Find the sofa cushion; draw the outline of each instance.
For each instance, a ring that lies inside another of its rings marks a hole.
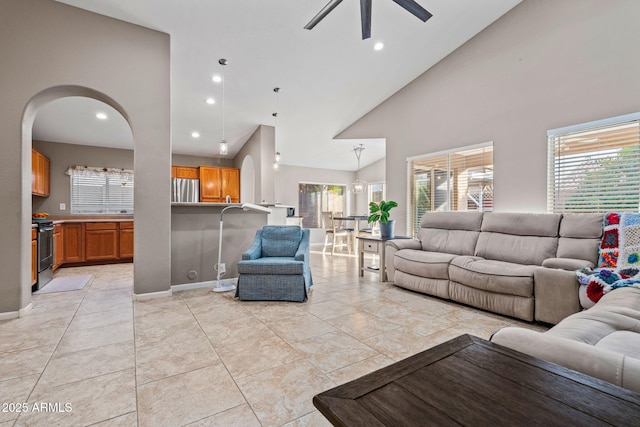
[[[541,265],[545,259],[556,257],[558,239],[554,237],[544,237],[511,235],[493,232],[481,232],[475,250],[475,255],[482,258],[526,265]]]
[[[302,229],[298,226],[265,226],[262,230],[261,240],[262,248],[262,257],[294,257],[299,246],[302,236]]]
[[[476,231],[454,230],[450,230],[431,228],[421,228],[418,233],[418,239],[421,241],[423,250],[433,252],[441,252],[450,254],[465,255],[473,255],[477,242],[478,237],[480,233]]]
[[[558,269],[574,271],[583,268],[587,267],[592,268],[595,264],[585,260],[580,259],[564,258],[549,258],[543,261],[542,266],[543,267],[554,269]]]
[[[603,214],[599,213],[593,214],[584,213],[582,214],[563,214],[560,224],[560,228],[559,233],[560,237],[564,237],[586,239],[597,239],[601,238],[602,234]]]
[[[467,256],[460,256],[453,259],[450,266],[449,273],[450,280],[474,288],[496,293],[529,297],[533,296],[533,275],[535,266],[523,265],[499,261],[483,259],[479,257]]]
[[[451,254],[410,249],[405,249],[397,251],[393,260],[395,269],[413,275],[427,278],[442,279],[449,279],[448,271],[451,260],[455,258],[456,254]]]
[[[433,228],[449,230],[457,230],[480,231],[483,219],[483,212],[457,212],[429,212],[425,213],[421,221],[420,228]]]
[[[617,353],[623,354],[629,357],[640,359],[640,333],[631,331],[619,330],[607,335],[596,344],[597,348],[605,349]]]
[[[596,266],[598,259],[598,253],[600,241],[600,238],[590,239],[576,238],[560,237],[558,241],[557,257],[562,258],[567,258],[582,259]]]
[[[237,268],[239,274],[270,275],[302,275],[304,272],[304,261],[297,261],[293,258],[287,257],[267,257],[254,260],[242,260],[238,261]]]
[[[482,224],[481,231],[502,233],[511,235],[528,236],[536,236],[557,237],[559,232],[560,222],[562,214],[539,214],[517,213],[501,213],[492,212],[485,213]]]

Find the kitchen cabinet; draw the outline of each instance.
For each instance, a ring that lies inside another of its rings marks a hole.
[[[64,260],[64,249],[63,232],[63,228],[62,224],[54,224],[53,240],[54,250],[54,260],[53,269],[54,271],[59,268],[59,266],[63,264]]]
[[[199,167],[200,185],[200,202],[221,202],[221,168],[202,166]]]
[[[32,148],[32,194],[38,196],[45,197],[49,197],[50,193],[50,160],[45,156]]]
[[[175,166],[176,170],[176,178],[195,179],[199,179],[199,173],[198,168],[194,167]]]
[[[119,225],[119,259],[132,259],[134,254],[134,237],[133,222],[121,222]]]
[[[240,197],[240,170],[235,168],[221,168],[221,195],[222,201],[226,201],[226,196],[229,195],[232,203],[239,203]]]
[[[37,283],[37,266],[38,262],[37,255],[37,233],[36,229],[32,228],[31,255],[32,262],[31,271],[31,276],[32,286]]]
[[[76,263],[85,261],[84,252],[84,228],[82,223],[65,223],[63,226],[63,254],[64,263]]]
[[[114,260],[118,258],[118,232],[117,223],[113,222],[101,222],[97,223],[85,223],[85,261],[95,261]]]
[[[200,202],[225,202],[228,194],[232,203],[239,203],[240,195],[240,170],[235,168],[226,168],[202,166],[199,168],[200,184]]]

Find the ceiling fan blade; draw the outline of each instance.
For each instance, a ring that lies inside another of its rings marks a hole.
[[[426,22],[433,15],[430,13],[416,2],[417,1],[411,0],[392,0],[403,8],[424,22]]]
[[[328,4],[315,15],[303,28],[310,30],[313,28],[328,14],[338,5],[343,1],[341,0],[330,0]]]
[[[361,12],[362,37],[363,40],[367,39],[371,37],[371,28],[372,6],[372,0],[360,0]]]

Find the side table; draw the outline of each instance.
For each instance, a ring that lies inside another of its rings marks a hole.
[[[359,276],[363,276],[365,271],[379,273],[379,280],[383,282],[387,280],[385,265],[385,243],[387,240],[402,239],[412,239],[408,236],[395,236],[392,238],[378,236],[374,237],[370,235],[361,234],[357,236],[358,242],[358,260]],[[377,269],[370,266],[364,266],[364,253],[371,253],[379,255],[379,265]]]

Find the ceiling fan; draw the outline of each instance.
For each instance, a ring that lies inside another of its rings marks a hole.
[[[371,22],[372,0],[360,0],[361,14],[362,36],[363,41],[371,37]],[[392,0],[397,4],[424,22],[425,22],[433,15],[427,11],[414,0]],[[333,10],[337,6],[343,1],[341,0],[330,0],[328,4],[322,9],[306,24],[304,28],[310,30],[313,28]]]

